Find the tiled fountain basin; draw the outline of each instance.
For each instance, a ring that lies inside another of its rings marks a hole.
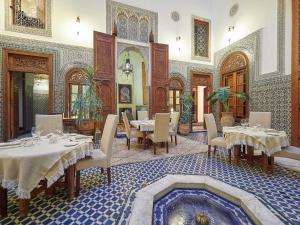
[[[151,184],[137,192],[133,207],[132,213],[129,220],[129,225],[152,225],[153,213],[153,203],[174,189],[203,189],[215,194],[241,207],[254,223],[260,225],[284,225],[281,221],[265,206],[252,194],[207,176],[183,175],[167,175],[167,176]]]

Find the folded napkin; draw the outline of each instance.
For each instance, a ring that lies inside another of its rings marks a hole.
[[[0,143],[0,148],[12,147],[16,147],[21,146],[22,143],[20,141],[16,141],[14,142],[6,142]]]
[[[92,136],[87,136],[82,135],[78,136],[75,136],[76,141],[77,140],[88,139],[92,138]]]

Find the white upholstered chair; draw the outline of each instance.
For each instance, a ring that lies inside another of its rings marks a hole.
[[[155,118],[155,123],[154,132],[150,134],[147,135],[147,139],[148,138],[153,142],[154,154],[156,154],[156,144],[159,143],[165,143],[166,145],[166,149],[167,153],[169,152],[168,147],[169,130],[169,126],[170,114],[168,113],[156,113]]]
[[[211,154],[211,148],[213,145],[214,149],[214,156],[218,146],[219,147],[225,148],[227,147],[225,141],[223,137],[218,137],[217,132],[217,128],[214,116],[213,114],[204,114],[204,117],[207,129],[208,147],[208,156],[212,155]],[[228,158],[230,162],[231,160],[231,149],[228,149]]]
[[[130,150],[130,140],[137,137],[138,141],[142,138],[143,138],[143,134],[138,130],[136,128],[132,128],[129,123],[128,117],[127,117],[126,113],[122,112],[122,115],[125,128],[126,135],[127,141],[128,150]]]
[[[271,128],[271,112],[250,112],[249,117],[249,126],[255,126],[259,124],[264,128]]]
[[[172,112],[170,116],[171,118],[171,126],[169,130],[169,133],[171,138],[171,142],[173,142],[173,137],[172,139],[173,135],[175,139],[175,145],[177,145],[177,136],[178,126],[179,122],[180,114],[179,112],[173,112],[173,114]]]
[[[82,160],[78,161],[76,165],[76,195],[80,194],[79,193],[80,183],[80,171],[84,169],[98,167],[102,169],[106,169],[107,171],[108,182],[110,185],[111,181],[111,168],[112,148],[114,137],[116,130],[118,122],[118,117],[119,116],[111,114],[107,116],[103,131],[103,132],[100,145],[100,149],[95,150],[92,157]]]
[[[136,119],[141,120],[145,120],[149,119],[149,115],[148,111],[137,111],[137,116],[138,118]]]
[[[50,115],[44,115],[36,114],[35,117],[35,125],[37,130],[40,131],[42,136],[46,135],[50,133],[57,133],[58,130],[63,131],[63,119],[62,114]]]
[[[270,129],[271,127],[271,112],[250,112],[249,115],[249,125],[250,127],[259,125],[263,128]],[[256,157],[257,158],[261,157],[262,153],[262,151],[251,148],[250,148],[248,149],[247,150],[247,155],[248,159],[250,156],[249,163],[253,165],[253,161]],[[245,151],[245,145],[243,148],[243,151]],[[254,157],[251,157],[252,156]]]

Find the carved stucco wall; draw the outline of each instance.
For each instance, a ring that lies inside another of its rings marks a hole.
[[[135,7],[121,3],[110,0],[106,0],[106,32],[111,35],[114,22],[117,24],[118,33],[118,37],[125,39],[142,42],[148,42],[149,33],[152,29],[155,41],[159,40],[158,39],[158,13]]]
[[[0,140],[3,140],[3,123],[4,95],[3,75],[2,64],[2,54],[3,48],[15,49],[33,52],[45,53],[53,55],[53,74],[54,106],[54,112],[63,112],[64,106],[64,98],[61,96],[64,96],[64,77],[66,73],[69,69],[93,65],[93,50],[89,48],[78,47],[52,43],[48,42],[27,39],[12,37],[13,36],[0,35],[0,102]]]

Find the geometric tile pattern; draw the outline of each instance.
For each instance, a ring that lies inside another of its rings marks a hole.
[[[236,205],[231,202],[208,191],[201,189],[174,189],[161,198],[154,202],[153,213],[153,224],[157,225],[172,224],[171,220],[172,221],[185,221],[185,224],[194,224],[195,219],[195,215],[199,213],[204,213],[207,217],[211,225],[223,224],[246,225],[254,225],[254,224],[241,207]]]
[[[41,194],[31,201],[30,213],[27,218],[20,218],[18,212],[18,203],[14,192],[9,191],[9,213],[7,218],[0,220],[0,224],[120,224],[125,225],[129,217],[136,192],[146,185],[151,183],[168,174],[206,175],[214,178],[231,185],[249,192],[253,194],[286,224],[300,224],[300,173],[289,170],[279,166],[275,166],[275,171],[274,175],[265,175],[258,166],[250,167],[246,163],[242,163],[239,167],[226,163],[223,152],[218,150],[215,158],[208,158],[206,153],[191,154],[163,159],[112,166],[112,184],[108,185],[106,178],[106,174],[101,174],[100,170],[95,168],[84,170],[81,177],[82,187],[80,197],[69,202],[66,196],[62,190],[58,190],[54,196],[47,200]]]

